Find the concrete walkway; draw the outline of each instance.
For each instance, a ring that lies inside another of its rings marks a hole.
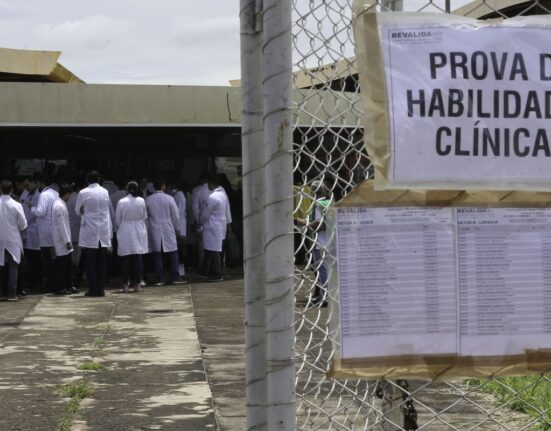
[[[198,333],[214,402],[215,411],[220,431],[238,431],[246,429],[246,418],[245,365],[243,280],[231,278],[223,283],[205,284],[191,284]]]
[[[173,287],[147,288],[143,293],[121,294],[110,291],[105,298],[86,298],[82,294],[68,297],[31,296],[17,303],[0,302],[0,431],[56,431],[62,423],[69,424],[67,431],[136,431],[140,430],[193,431],[211,430],[232,431],[245,430],[245,367],[243,325],[243,280],[236,275],[221,283],[203,283],[196,280],[191,284]],[[453,429],[440,420],[454,424],[454,429],[476,429],[492,431],[503,429],[497,422],[506,423],[509,429],[524,429],[525,418],[505,410],[495,411],[490,422],[479,424],[485,416],[478,406],[483,406],[489,411],[496,409],[490,396],[473,393],[459,403],[457,392],[442,384],[435,383],[416,396],[420,424],[432,431]],[[90,384],[95,393],[81,402],[73,417],[67,413],[72,399],[57,394],[60,385],[76,384],[84,381]],[[299,375],[299,385],[311,391],[305,395],[328,411],[338,412],[339,393],[322,401],[317,398],[318,386],[306,367]],[[299,423],[311,422],[304,429],[330,427],[327,414],[310,419],[300,410]],[[325,321],[329,309],[311,309],[308,316],[313,321]],[[298,349],[303,349],[310,332],[302,330],[297,341]],[[365,422],[365,416],[357,415],[358,426]],[[318,388],[328,391],[330,382]],[[432,410],[441,411],[436,420]],[[83,367],[100,369],[82,371]],[[337,412],[332,419],[340,420]]]
[[[48,296],[31,296],[17,303],[0,302],[0,430],[58,430],[61,422],[68,417],[68,405],[72,399],[60,397],[57,392],[60,386],[86,380],[94,390],[94,395],[82,401],[72,420],[72,430],[91,430],[96,431],[121,430],[216,430],[211,392],[206,377],[197,335],[189,286],[172,287],[150,288],[139,294],[119,294],[112,291],[104,298],[86,298],[82,294],[64,297]],[[81,370],[91,365],[98,370]]]

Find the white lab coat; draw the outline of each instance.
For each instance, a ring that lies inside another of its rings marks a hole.
[[[71,242],[78,243],[80,230],[81,218],[80,214],[75,211],[75,208],[78,196],[78,193],[72,192],[66,205],[68,213],[71,236]]]
[[[180,236],[187,236],[187,207],[185,194],[181,190],[177,190],[174,195],[174,199],[176,203],[178,209],[179,219],[179,223],[178,228]]]
[[[39,227],[36,215],[32,213],[31,208],[36,206],[37,208],[40,197],[40,192],[36,188],[32,195],[28,192],[20,198],[28,225],[24,233],[24,249],[35,250],[40,250],[39,233]]]
[[[20,263],[23,250],[23,245],[20,232],[26,228],[27,224],[22,206],[8,195],[2,195],[0,198],[0,266],[4,266],[4,259],[6,250],[10,253],[16,263]]]
[[[201,225],[202,223],[202,214],[207,204],[208,198],[210,194],[210,191],[207,183],[195,187],[192,191],[191,203],[192,209],[193,219],[193,223]]]
[[[95,182],[79,192],[74,210],[81,215],[81,223],[79,237],[79,246],[83,248],[99,248],[99,243],[103,247],[111,247],[112,223],[110,212],[112,211],[112,207],[107,190]]]
[[[210,194],[202,217],[203,231],[203,247],[205,250],[221,252],[222,250],[222,242],[225,237],[227,218],[226,218],[228,202],[227,196],[221,187],[219,187]]]
[[[178,209],[174,198],[160,191],[159,190],[147,197],[145,201],[148,215],[149,250],[156,252],[171,252],[177,250],[176,231],[179,225],[179,220]]]
[[[146,205],[144,199],[140,197],[135,197],[129,194],[128,196],[120,200],[116,208],[116,218],[118,249],[118,255],[123,256],[137,254],[146,254],[148,251],[148,239],[146,223],[147,217]]]
[[[48,186],[42,190],[37,206],[31,208],[31,212],[37,217],[38,228],[39,232],[39,243],[40,247],[51,247],[54,245],[52,235],[52,212],[51,212],[53,203],[59,196],[58,192],[50,186]]]
[[[28,190],[24,189],[18,199],[19,202],[22,203],[28,198],[29,192]]]
[[[68,210],[64,201],[60,197],[52,204],[52,234],[56,256],[64,256],[72,252],[72,250],[68,250],[66,246],[67,243],[71,243],[71,234]]]
[[[226,198],[226,223],[224,227],[224,232],[223,239],[226,239],[227,229],[227,225],[231,223],[232,223],[231,208],[229,203],[229,199],[225,190],[223,187],[219,187],[224,194]]]

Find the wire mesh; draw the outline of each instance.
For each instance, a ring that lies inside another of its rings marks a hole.
[[[352,0],[293,0],[293,40],[294,84],[296,91],[294,142],[295,226],[295,263],[297,382],[297,429],[310,430],[551,430],[551,379],[549,375],[497,379],[441,381],[390,381],[338,380],[325,377],[333,356],[328,309],[324,307],[327,297],[327,264],[333,257],[326,247],[327,241],[322,226],[328,202],[341,199],[363,180],[371,177],[373,172],[362,141],[360,92],[354,58],[351,19]],[[378,12],[398,10],[448,13],[460,8],[463,15],[489,18],[551,13],[551,1],[444,0],[438,1],[416,0],[398,1],[371,1]]]

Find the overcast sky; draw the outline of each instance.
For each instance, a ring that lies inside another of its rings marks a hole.
[[[88,83],[115,83],[213,85],[228,85],[228,80],[240,77],[239,41],[239,0],[198,0],[194,2],[187,0],[0,0],[0,46],[11,48],[22,48],[40,50],[59,50],[63,52],[60,62]],[[427,4],[429,0],[405,0],[405,8],[411,10]],[[452,0],[453,7],[464,4],[467,0]],[[298,0],[297,4],[309,5],[312,0]],[[443,6],[444,0],[434,1]],[[314,0],[317,5],[323,0]]]
[[[60,62],[88,83],[205,84],[228,85],[228,79],[239,78],[239,0],[199,0],[194,2],[181,0],[0,0],[0,46],[11,48],[23,48],[41,50],[59,50],[63,52]]]

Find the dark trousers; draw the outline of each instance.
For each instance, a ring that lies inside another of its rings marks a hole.
[[[10,253],[5,249],[4,260],[4,266],[0,269],[2,269],[2,292],[10,298],[17,298],[18,271],[18,265],[15,261]]]
[[[107,259],[108,265],[107,272],[111,277],[115,277],[121,274],[121,260],[119,255],[118,257],[118,242],[116,236],[112,238],[112,253],[108,257],[108,261]]]
[[[195,250],[196,268],[203,268],[205,255],[204,257],[204,255],[203,240],[202,242],[203,233],[201,232],[196,232],[196,241],[194,245]]]
[[[223,239],[222,242],[222,250],[220,253],[220,271],[223,276],[226,259],[226,239]]]
[[[25,249],[24,252],[25,257],[28,267],[28,282],[31,287],[42,287],[42,264],[41,251],[37,250]]]
[[[107,248],[100,246],[97,248],[82,248],[82,256],[84,260],[86,275],[88,282],[90,296],[104,296],[104,291],[106,283],[107,252]]]
[[[73,242],[73,248],[72,259],[71,257],[73,267],[72,268],[72,273],[74,277],[73,284],[76,288],[79,288],[81,284],[85,271],[84,259],[82,256],[82,249],[79,247],[77,242]]]
[[[163,262],[163,256],[167,257],[169,261],[170,281],[176,281],[179,277],[179,272],[178,265],[179,267],[178,251],[174,251],[170,252],[153,252],[154,267],[157,278],[160,283],[163,278],[164,269]]]
[[[327,294],[328,272],[324,260],[322,256],[322,252],[319,248],[315,247],[313,251],[314,266],[314,270],[317,274],[317,280],[314,291],[313,298],[320,301],[327,299]]]
[[[221,252],[206,250],[205,248],[204,252],[203,273],[207,274],[209,278],[222,278],[221,256]]]
[[[43,272],[44,280],[44,286],[46,291],[51,293],[55,291],[54,278],[54,267],[55,251],[53,246],[51,247],[41,247],[41,260]]]
[[[57,256],[54,262],[54,286],[55,292],[59,292],[64,289],[67,290],[71,289],[72,285],[72,266],[71,253],[63,256]]]
[[[133,285],[138,285],[143,278],[143,268],[142,255],[138,254],[120,256],[121,261],[122,281],[124,285],[129,285],[130,282]]]

